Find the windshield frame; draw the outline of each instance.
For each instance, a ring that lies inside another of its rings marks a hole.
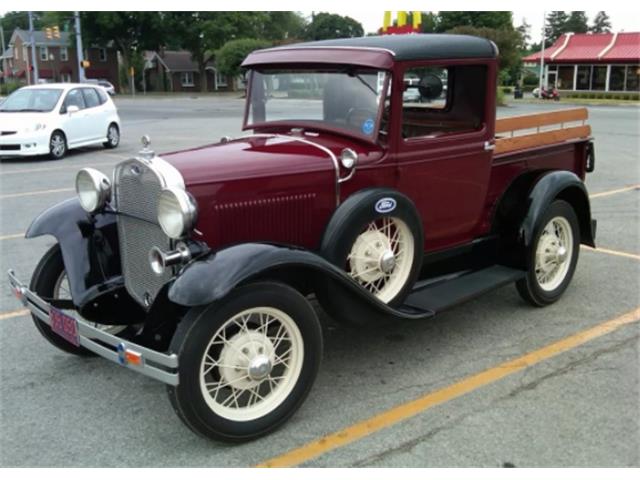
[[[373,68],[372,70],[385,73],[385,77],[380,94],[380,98],[375,121],[374,134],[370,136],[361,134],[354,130],[332,125],[322,121],[310,120],[276,120],[254,123],[250,123],[249,119],[251,108],[252,91],[254,76],[257,70],[299,69],[301,71],[319,69],[324,70],[328,68],[346,72],[350,69],[363,70],[363,67],[349,64],[327,65],[273,64],[275,65],[261,65],[250,69],[247,73],[247,85],[244,117],[242,131],[250,130],[267,133],[274,130],[301,128],[305,130],[329,132],[354,138],[378,145],[379,141],[380,126],[386,102],[390,97],[389,88],[393,72],[388,69]]]
[[[3,100],[0,104],[0,113],[50,113],[54,111],[59,104],[61,99],[64,97],[65,88],[51,87],[25,88],[23,87],[13,92]],[[59,92],[58,97],[53,104],[52,108],[48,110],[22,109],[23,110],[8,110],[4,109],[7,103],[11,98],[13,96],[21,92],[28,91],[26,92],[42,91],[44,90],[55,91]]]

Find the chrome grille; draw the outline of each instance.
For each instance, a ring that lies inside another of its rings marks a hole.
[[[158,197],[162,190],[165,182],[161,175],[154,168],[139,160],[130,160],[117,165],[114,175],[114,193],[118,217],[118,230],[123,274],[126,288],[132,297],[145,307],[151,306],[160,289],[171,279],[171,272],[167,271],[161,276],[156,275],[151,269],[148,257],[149,252],[154,245],[164,251],[170,250],[171,242],[157,223],[157,209]]]

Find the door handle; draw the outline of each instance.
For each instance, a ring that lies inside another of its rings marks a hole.
[[[495,143],[487,141],[485,141],[484,144],[484,150],[487,151],[491,151],[495,150]]]

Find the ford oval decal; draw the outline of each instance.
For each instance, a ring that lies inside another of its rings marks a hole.
[[[385,197],[377,201],[375,205],[375,210],[379,213],[385,214],[393,211],[396,207],[397,203],[395,199],[389,197]]]

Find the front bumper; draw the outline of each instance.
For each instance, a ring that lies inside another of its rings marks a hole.
[[[41,155],[49,153],[49,136],[42,131],[34,133],[19,132],[14,134],[0,136],[0,157]]]
[[[178,385],[179,379],[177,371],[178,367],[178,356],[174,354],[167,355],[144,347],[107,333],[85,322],[78,320],[77,325],[80,346],[108,360],[147,376],[173,386]],[[9,270],[8,275],[12,289],[22,304],[34,314],[36,318],[50,326],[50,305],[29,289],[17,279],[13,270]],[[129,359],[135,359],[134,363]]]

